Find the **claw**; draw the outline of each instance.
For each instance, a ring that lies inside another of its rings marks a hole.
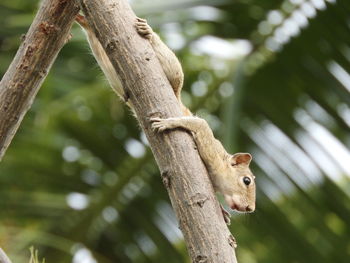
[[[161,118],[157,117],[153,117],[149,119],[151,120],[150,121],[153,123],[154,122],[158,122],[162,120]]]
[[[142,18],[137,17],[136,20],[139,22],[147,23],[147,20]]]
[[[136,25],[140,28],[147,29],[148,27],[148,25],[143,23],[137,22]]]
[[[223,215],[224,220],[227,225],[230,225],[231,221],[230,219],[231,215],[220,203],[220,207]]]

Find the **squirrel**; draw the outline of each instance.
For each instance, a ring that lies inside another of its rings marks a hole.
[[[208,124],[204,119],[193,116],[190,110],[184,106],[181,100],[181,91],[183,84],[184,76],[181,65],[175,54],[164,44],[160,38],[147,23],[146,19],[136,18],[135,25],[136,31],[143,37],[149,40],[154,51],[173,90],[185,117],[165,118],[150,118],[151,126],[155,132],[161,132],[172,129],[181,128],[190,131],[196,144],[200,156],[205,165],[208,172],[215,191],[222,194],[228,206],[233,210],[241,212],[253,212],[255,209],[255,177],[248,167],[253,157],[248,153],[237,153],[232,155],[226,152],[222,144],[215,138],[211,129]],[[131,109],[133,108],[132,103],[128,99],[123,90],[121,82],[105,51],[93,31],[89,26],[84,16],[78,15],[76,20],[87,34],[87,38],[94,56],[114,91],[124,100]],[[226,224],[230,223],[230,215],[220,204]]]

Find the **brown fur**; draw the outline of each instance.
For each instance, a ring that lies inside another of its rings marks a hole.
[[[249,165],[252,158],[250,154],[246,153],[237,153],[233,155],[228,154],[220,142],[214,137],[213,133],[208,124],[205,120],[197,117],[189,116],[191,117],[181,117],[164,119],[158,118],[152,118],[152,128],[159,132],[170,129],[181,128],[191,131],[201,157],[208,171],[215,190],[223,194],[224,198],[231,209],[243,212],[251,212],[255,210],[255,193],[256,189],[255,184],[255,178],[249,169]],[[243,179],[244,177],[248,177],[251,181],[249,185],[245,185]]]
[[[251,212],[255,210],[255,178],[251,172],[249,166],[251,159],[251,155],[247,153],[228,154],[220,142],[216,140],[207,122],[203,119],[197,117],[193,117],[191,112],[181,103],[181,92],[184,77],[181,65],[174,53],[169,49],[153,31],[144,19],[136,18],[135,26],[138,33],[149,40],[163,69],[166,76],[173,89],[174,93],[178,100],[183,113],[186,117],[171,118],[167,119],[152,118],[152,128],[160,132],[166,130],[180,127],[191,132],[196,143],[200,155],[209,173],[214,188],[223,195],[227,203],[232,209],[244,212]],[[103,48],[83,16],[78,16],[76,20],[86,31],[89,43],[93,53],[98,63],[102,69],[114,91],[122,98],[126,98],[120,80]],[[246,185],[243,180],[244,177],[248,177],[250,181],[249,185]],[[132,108],[130,102],[126,103]],[[227,216],[226,210],[223,216]]]

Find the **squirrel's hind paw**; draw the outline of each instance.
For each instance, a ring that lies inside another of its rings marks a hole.
[[[136,21],[135,26],[138,33],[142,36],[148,39],[151,39],[153,32],[152,28],[148,25],[146,20],[141,18],[137,18]]]

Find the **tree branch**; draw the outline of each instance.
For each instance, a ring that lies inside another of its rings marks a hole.
[[[69,38],[69,32],[75,17],[79,10],[79,6],[76,0],[44,0],[27,34],[23,37],[23,41],[15,57],[0,83],[0,160],[2,159],[24,116],[30,107],[41,85],[52,65],[58,53]]]
[[[104,47],[114,67],[121,79],[124,88],[129,97],[141,125],[149,141],[160,170],[163,181],[166,187],[173,205],[191,257],[193,262],[217,262],[235,263],[234,240],[226,226],[206,170],[196,150],[192,137],[184,131],[173,131],[162,134],[155,134],[150,128],[149,117],[173,117],[182,115],[178,102],[149,42],[138,35],[134,27],[136,17],[126,0],[80,0],[82,9],[86,16],[89,24]]]
[[[0,263],[11,263],[11,261],[7,256],[4,251],[0,248]]]

